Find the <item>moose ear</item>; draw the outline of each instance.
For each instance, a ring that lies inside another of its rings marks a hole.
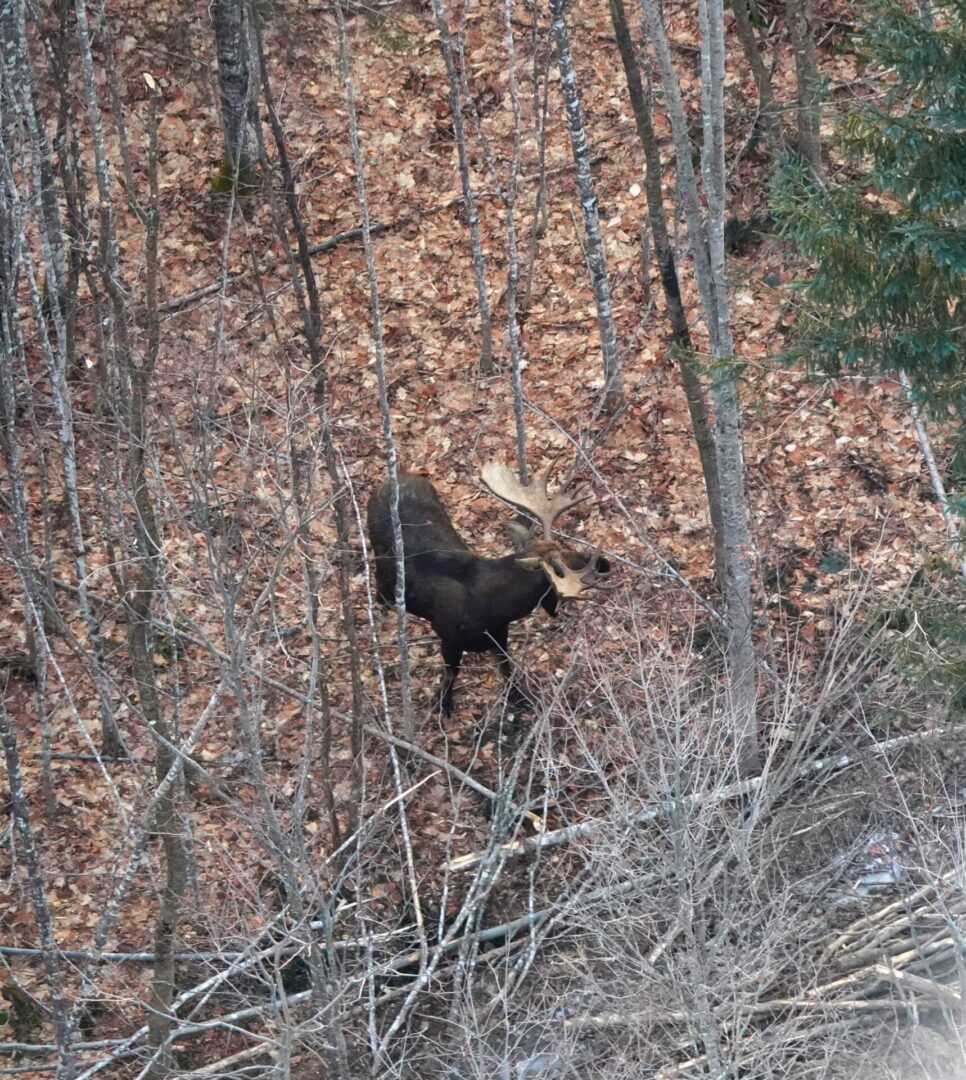
[[[532,529],[517,521],[505,522],[504,529],[517,555],[528,553],[532,549],[533,533]]]

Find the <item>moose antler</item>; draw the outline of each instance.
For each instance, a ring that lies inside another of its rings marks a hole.
[[[578,569],[571,568],[557,553],[552,553],[540,562],[558,596],[571,599],[587,599],[591,588],[606,589],[617,583],[606,583],[606,573],[597,569],[597,555],[592,556],[588,564]]]
[[[534,477],[524,485],[509,467],[497,461],[491,461],[485,464],[481,472],[481,480],[495,496],[535,517],[542,526],[544,538],[550,540],[553,523],[566,511],[589,497],[591,492],[582,486],[569,492],[566,487],[551,494],[548,489],[550,475],[555,463],[555,459],[540,478]]]

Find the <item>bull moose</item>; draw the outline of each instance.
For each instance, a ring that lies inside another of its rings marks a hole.
[[[500,654],[500,670],[507,682],[512,703],[518,707],[529,704],[524,694],[513,685],[511,664],[507,649],[509,625],[540,606],[554,616],[560,598],[582,598],[610,572],[609,561],[598,553],[583,555],[553,538],[552,529],[558,517],[589,496],[585,489],[548,491],[551,466],[542,475],[523,484],[507,466],[491,461],[482,469],[481,480],[494,495],[538,522],[529,528],[516,521],[506,525],[515,553],[495,559],[476,555],[457,533],[431,482],[423,474],[401,473],[398,478],[398,513],[404,557],[405,608],[409,613],[428,620],[439,638],[445,667],[440,691],[443,713],[452,714],[453,689],[464,653],[494,651]],[[391,486],[387,480],[371,495],[367,510],[368,531],[375,560],[377,593],[383,604],[394,605],[397,569],[391,515]]]

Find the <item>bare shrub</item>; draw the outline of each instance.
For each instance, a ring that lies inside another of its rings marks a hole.
[[[912,731],[933,713],[933,696],[901,680],[883,652],[881,639],[845,612],[826,644],[823,657],[790,646],[770,692],[761,691],[759,717],[769,750],[761,779],[741,780],[725,694],[709,673],[709,662],[669,627],[656,634],[652,618],[632,603],[607,615],[606,632],[576,637],[561,682],[545,685],[521,792],[546,820],[547,831],[528,843],[534,859],[516,878],[534,919],[512,941],[478,961],[450,1006],[448,1026],[433,1025],[439,1075],[466,1077],[577,1076],[849,1076],[858,1056],[883,1052],[882,1033],[915,1020],[943,1025],[962,984],[960,937],[963,863],[961,811],[948,786],[960,770],[961,755],[922,749]],[[870,712],[887,686],[904,705],[909,741],[883,739]],[[916,934],[943,923],[949,940],[943,964],[922,974]],[[944,792],[945,824],[924,798],[915,809],[900,797],[911,790]],[[879,921],[893,929],[855,954],[850,944]],[[883,963],[894,964],[894,978],[882,977]]]

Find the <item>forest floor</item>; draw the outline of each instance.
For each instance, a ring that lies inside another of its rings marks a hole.
[[[546,730],[529,785],[557,793],[542,827],[565,825],[593,811],[602,789],[637,768],[621,761],[603,720],[616,695],[607,670],[625,671],[636,645],[655,664],[699,662],[709,643],[706,603],[715,604],[704,488],[685,401],[670,352],[659,276],[640,239],[646,218],[641,159],[605,1],[587,0],[568,12],[585,123],[590,138],[623,364],[626,405],[614,417],[603,414],[598,325],[582,251],[580,210],[545,21],[523,5],[513,11],[522,143],[516,226],[531,287],[521,333],[530,461],[579,458],[578,475],[593,482],[597,498],[564,523],[576,542],[602,548],[616,565],[621,589],[549,623],[536,615],[513,632],[511,647],[564,719]],[[258,196],[230,203],[210,190],[222,149],[208,8],[120,3],[109,5],[118,76],[137,181],[144,183],[145,71],[162,87],[160,143],[162,310],[161,352],[151,407],[172,614],[191,616],[185,655],[157,659],[185,730],[206,705],[218,672],[199,635],[224,648],[226,611],[209,580],[213,550],[239,572],[238,619],[265,588],[278,640],[265,647],[260,676],[304,687],[308,650],[304,585],[297,559],[278,570],[279,521],[286,513],[290,463],[283,448],[307,393],[297,314],[267,199]],[[372,222],[385,226],[374,242],[395,443],[404,467],[429,474],[460,533],[482,554],[505,554],[500,527],[509,515],[480,486],[481,463],[514,457],[514,419],[506,340],[507,215],[494,189],[507,180],[513,132],[502,5],[480,0],[464,11],[468,73],[498,174],[491,176],[475,141],[473,158],[500,370],[480,378],[476,296],[453,142],[445,72],[430,10],[406,4],[350,14],[348,22]],[[900,596],[926,558],[945,553],[945,531],[901,389],[890,380],[819,379],[780,362],[795,321],[795,280],[805,271],[766,229],[728,259],[736,355],[740,358],[748,503],[757,564],[757,641],[801,677],[821,671],[827,649],[861,595],[866,610]],[[87,949],[125,840],[118,804],[135,815],[150,787],[151,741],[131,720],[132,764],[111,764],[108,774],[70,756],[91,752],[74,712],[97,716],[90,676],[65,643],[59,659],[75,697],[52,703],[58,814],[41,828],[55,932],[62,947]],[[266,30],[266,48],[309,240],[317,244],[360,227],[333,17],[324,5],[279,6]],[[260,931],[272,912],[272,875],[253,819],[230,695],[220,703],[197,756],[216,782],[192,792],[193,891],[184,947],[210,950]],[[328,404],[341,461],[359,509],[386,471],[373,358],[373,326],[362,248],[355,233],[316,256],[327,350]],[[500,683],[493,658],[469,659],[458,685],[456,715],[446,720],[435,709],[439,649],[425,625],[411,620],[417,744],[494,789],[506,779],[524,732],[501,741]],[[461,896],[441,894],[442,865],[485,848],[491,827],[480,798],[459,793],[442,769],[409,795],[415,874],[431,901],[453,915]],[[769,162],[753,144],[756,93],[731,29],[727,92],[729,214],[746,222],[766,215]],[[78,325],[88,369],[72,385],[84,509],[89,522],[104,521],[105,448],[98,428],[95,327]],[[352,713],[337,574],[325,557],[335,538],[322,489],[310,531],[323,577],[320,606],[336,718]],[[816,4],[820,62],[827,87],[826,134],[842,109],[869,91],[845,42],[850,13],[832,2]],[[261,686],[264,762],[279,790],[290,794],[307,746],[302,703]],[[122,1035],[137,1017],[147,971],[118,963],[99,969],[106,1004],[96,1037]],[[365,899],[385,922],[410,899],[396,839],[386,836],[386,853],[372,857]],[[148,869],[132,891],[108,947],[121,952],[150,949],[156,883]],[[551,60],[547,145],[548,226],[527,258],[539,171],[534,79]],[[692,116],[700,117],[697,29],[690,4],[664,4]],[[381,712],[362,539],[353,532],[353,581],[365,651],[365,690],[374,717]],[[42,754],[34,686],[11,679],[5,701],[28,764]],[[347,814],[353,795],[349,728],[338,723],[329,756],[337,807]],[[781,21],[766,30],[790,132],[794,70]],[[373,738],[366,752],[367,812],[392,795],[385,745]],[[141,228],[125,210],[118,233],[133,296],[142,285]],[[518,916],[528,871],[510,874],[491,907],[492,921]],[[3,918],[6,944],[36,945],[34,917],[25,903]],[[23,649],[23,613],[15,599],[0,612],[0,649]],[[90,589],[111,599],[108,550],[94,540],[89,551]],[[396,694],[392,620],[377,613],[374,633]],[[125,668],[121,615],[108,604],[103,625],[119,672]],[[56,521],[55,576],[73,581],[66,522]],[[580,869],[582,856],[561,856],[540,888],[549,894]],[[323,868],[332,845],[324,821],[314,821],[306,843]],[[680,249],[686,310],[698,310],[680,223],[671,225]],[[0,590],[19,596],[11,567],[0,564]],[[24,964],[17,978],[39,987],[41,970]],[[661,109],[654,116],[667,158],[672,152]],[[889,734],[907,730],[897,709],[888,718]],[[938,722],[926,707],[912,728]],[[4,851],[2,876],[17,875]]]

